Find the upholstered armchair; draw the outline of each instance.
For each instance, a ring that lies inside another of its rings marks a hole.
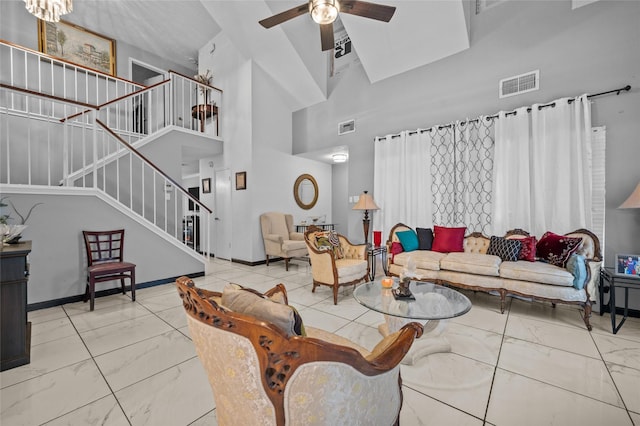
[[[320,285],[332,286],[333,292],[334,304],[337,304],[338,290],[341,286],[354,285],[363,281],[369,281],[369,268],[365,244],[357,245],[352,244],[346,237],[333,231],[325,231],[315,226],[310,226],[304,234],[305,242],[308,249],[312,272],[313,283],[312,292]]]
[[[217,421],[219,425],[302,425],[371,424],[388,425],[397,424],[402,403],[401,381],[399,364],[416,338],[422,335],[422,325],[411,322],[397,332],[386,337],[370,352],[347,339],[322,330],[306,327],[306,336],[289,335],[280,327],[256,316],[232,310],[221,304],[226,294],[196,288],[189,277],[180,277],[175,283],[187,314],[189,331],[212,388],[216,406]],[[279,305],[280,309],[289,310],[285,287],[281,284],[260,297],[268,305]]]
[[[260,220],[266,258],[266,265],[269,265],[270,256],[279,257],[283,257],[285,264],[285,268],[288,272],[289,259],[296,257],[302,257],[307,256],[307,250],[304,241],[304,237],[302,233],[294,232],[293,215],[277,212],[269,212],[261,215]]]

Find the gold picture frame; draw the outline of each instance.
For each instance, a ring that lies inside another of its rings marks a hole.
[[[246,190],[246,171],[244,172],[237,172],[236,175],[236,190]]]
[[[89,68],[105,74],[116,76],[116,46],[114,40],[77,25],[63,21],[55,22],[46,22],[38,19],[38,39],[39,51],[46,54],[83,67]]]

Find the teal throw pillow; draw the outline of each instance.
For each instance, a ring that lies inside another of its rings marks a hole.
[[[583,289],[587,278],[587,270],[586,266],[585,257],[581,255],[573,253],[567,262],[566,269],[574,276],[573,285],[576,289],[580,290]]]
[[[404,251],[407,252],[417,250],[419,246],[419,241],[416,233],[412,230],[408,230],[404,231],[396,232],[396,235],[400,241]]]

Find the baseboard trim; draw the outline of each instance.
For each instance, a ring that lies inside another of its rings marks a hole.
[[[84,297],[84,292],[83,294],[57,299],[29,304],[27,306],[27,312],[29,312],[58,306],[70,303],[74,303],[82,301]],[[186,276],[193,278],[204,276],[204,272],[196,272],[198,273],[185,274],[173,277],[136,284],[136,290],[157,286],[173,282],[181,276]],[[115,294],[121,293],[121,287],[97,291],[94,297],[98,298]],[[126,292],[130,292],[131,287],[130,285],[125,287]]]
[[[632,309],[628,309],[628,315],[629,317],[640,318],[640,310]],[[616,316],[621,316],[621,318],[624,314],[624,309],[625,308],[616,306]],[[603,306],[603,312],[601,313],[610,313],[610,310],[608,305]]]

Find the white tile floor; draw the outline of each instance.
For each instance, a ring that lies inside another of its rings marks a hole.
[[[403,425],[640,425],[640,320],[630,317],[616,336],[611,333],[609,315],[592,317],[593,330],[590,334],[583,325],[577,308],[513,300],[504,314],[500,314],[498,298],[480,293],[467,293],[474,305],[468,314],[449,321],[445,333],[453,352],[429,355],[412,366],[402,366],[404,404],[400,415]],[[88,304],[76,303],[29,313],[33,325],[31,364],[0,373],[1,425],[215,425],[215,404],[206,377],[190,341],[181,302],[172,283],[137,291],[136,303],[121,294],[97,299],[95,312],[89,312]],[[255,268],[213,259],[205,276],[195,280],[198,286],[220,291],[229,280],[264,291],[281,282],[287,287],[290,303],[299,309],[305,324],[339,334],[371,349],[380,338],[375,326],[382,321],[381,315],[367,310],[353,299],[351,289],[340,292],[338,306],[333,305],[330,288],[324,287],[311,294],[311,278],[307,264],[293,261],[288,273],[281,262]]]

